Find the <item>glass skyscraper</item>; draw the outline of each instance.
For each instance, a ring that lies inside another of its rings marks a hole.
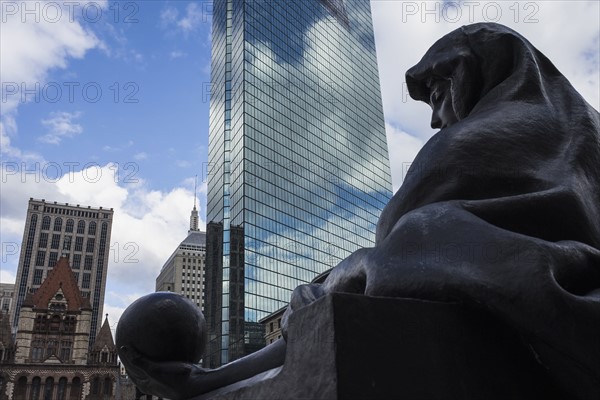
[[[381,210],[391,197],[391,180],[370,6],[369,0],[214,0],[213,16],[208,192],[205,312],[209,325],[209,348],[204,360],[207,366],[218,366],[262,347],[264,340],[260,319],[286,305],[294,288],[334,266],[357,248],[373,246],[375,227]]]

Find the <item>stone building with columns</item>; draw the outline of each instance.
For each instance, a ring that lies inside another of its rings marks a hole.
[[[90,349],[90,344],[92,308],[88,297],[83,296],[66,257],[61,257],[42,283],[35,291],[28,292],[21,306],[19,323],[15,340],[8,334],[0,334],[0,347],[5,349],[3,357],[0,361],[0,400],[119,400],[119,370],[116,347],[106,318]],[[0,321],[0,332],[10,331],[7,315],[3,315]]]

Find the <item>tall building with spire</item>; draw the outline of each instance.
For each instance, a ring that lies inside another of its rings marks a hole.
[[[197,175],[195,179],[194,196],[194,203],[192,211],[190,217],[190,228],[188,232],[189,233],[195,231],[199,231],[199,217],[197,209]]]
[[[190,299],[200,307],[203,308],[204,276],[206,249],[206,236],[205,232],[200,231],[198,225],[198,214],[195,197],[193,208],[190,217],[190,224],[187,237],[181,242],[162,267],[159,275],[156,279],[156,291],[167,291],[179,293]]]
[[[392,195],[389,162],[372,20],[369,0],[288,0],[284,1],[214,0],[213,7],[212,51],[207,224],[207,259],[205,311],[209,326],[209,348],[204,360],[211,368],[233,360],[264,346],[264,334],[258,321],[287,304],[293,289],[329,269],[357,249],[373,245],[375,228],[381,211]]]
[[[23,303],[28,294],[37,292],[46,277],[50,275],[59,258],[64,257],[69,260],[75,279],[83,297],[89,302],[91,308],[90,327],[91,332],[89,345],[91,346],[100,327],[104,301],[113,217],[113,209],[99,208],[38,200],[30,198],[28,206],[15,287],[15,299],[12,307],[11,320],[14,333],[19,325],[20,314]]]

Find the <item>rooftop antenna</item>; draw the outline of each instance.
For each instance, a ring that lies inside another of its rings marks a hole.
[[[197,198],[197,175],[195,175],[195,179],[194,196],[194,210],[196,210]]]

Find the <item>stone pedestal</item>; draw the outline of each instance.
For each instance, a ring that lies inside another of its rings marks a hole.
[[[533,355],[515,332],[481,312],[472,310],[459,304],[440,303],[408,299],[391,299],[334,293],[295,313],[290,322],[286,359],[284,366],[243,382],[198,397],[194,400],[215,399],[227,400],[240,399],[280,400],[285,399],[384,399],[431,400],[440,399],[481,400],[560,399],[561,394],[548,379],[542,367],[535,362]]]

